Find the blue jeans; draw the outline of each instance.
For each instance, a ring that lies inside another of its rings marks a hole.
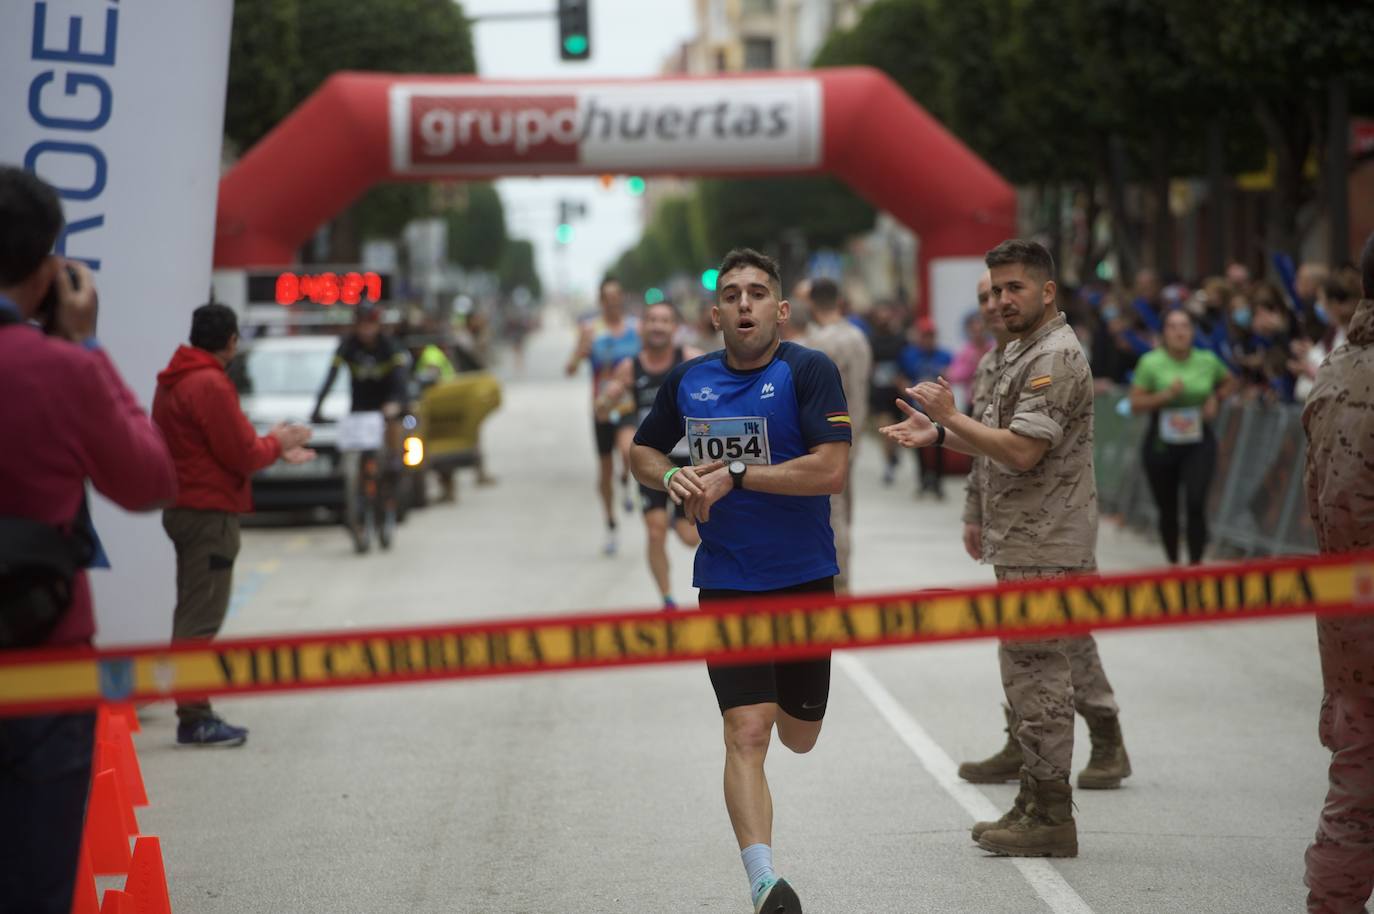
[[[90,778],[95,726],[95,712],[76,713],[0,719],[0,844],[0,914],[70,914]]]

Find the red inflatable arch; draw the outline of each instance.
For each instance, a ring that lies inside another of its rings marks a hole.
[[[214,260],[219,267],[285,265],[315,229],[378,181],[521,175],[724,175],[833,174],[911,228],[920,238],[922,288],[930,289],[931,264],[942,259],[976,257],[1015,231],[1014,189],[881,73],[864,67],[790,73],[629,81],[539,82],[491,81],[470,77],[337,73],[250,151],[221,179]]]

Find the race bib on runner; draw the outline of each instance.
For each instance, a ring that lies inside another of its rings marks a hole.
[[[1184,408],[1161,409],[1159,416],[1159,434],[1162,441],[1168,444],[1195,444],[1202,441],[1204,428],[1201,407],[1188,407]]]
[[[688,417],[686,423],[688,448],[692,465],[700,465],[721,460],[729,462],[737,460],[754,465],[769,465],[771,461],[766,417],[743,417],[698,419]]]

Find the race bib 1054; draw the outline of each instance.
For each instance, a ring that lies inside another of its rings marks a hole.
[[[699,465],[721,460],[728,461],[739,460],[746,464],[767,465],[771,463],[766,417],[739,417],[700,419],[688,417],[686,421],[687,439],[692,465]]]

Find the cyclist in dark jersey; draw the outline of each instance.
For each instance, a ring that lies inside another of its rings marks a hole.
[[[632,468],[640,483],[666,492],[697,524],[703,542],[697,551],[694,576],[700,603],[752,600],[780,594],[833,594],[837,566],[829,497],[843,490],[848,470],[851,422],[838,368],[825,354],[780,339],[779,328],[789,318],[790,306],[781,296],[777,263],[747,248],[728,253],[719,270],[713,321],[723,329],[726,349],[684,362],[669,372],[651,410],[638,429],[631,454]],[[794,752],[807,753],[818,740],[828,701],[830,657],[803,660],[707,666],[724,722],[726,804],[753,895],[755,914],[801,914],[796,892],[772,869],[773,806],[763,768],[775,726],[781,742]],[[669,456],[685,433],[693,466],[677,467]]]
[[[386,419],[384,445],[377,464],[381,466],[383,491],[392,493],[385,497],[391,506],[388,517],[394,512],[394,497],[402,470],[401,461],[403,431],[400,420],[407,397],[407,373],[409,357],[405,350],[382,330],[380,309],[361,304],[356,311],[354,331],[342,339],[318,396],[311,418],[312,423],[322,423],[321,407],[341,367],[348,370],[351,383],[351,413],[381,413]],[[357,451],[341,455],[345,481],[345,521],[358,552],[367,552],[367,525],[354,510],[354,498],[359,486],[361,460]],[[382,537],[383,548],[387,547],[390,535]]]
[[[342,339],[316,401],[311,420],[316,423],[322,422],[322,405],[340,369],[346,367],[351,379],[351,412],[382,412],[389,419],[398,418],[406,398],[406,370],[409,360],[403,348],[382,331],[380,309],[360,305],[356,313],[354,330]]]
[[[642,348],[637,356],[621,360],[616,366],[599,400],[618,403],[629,391],[634,396],[635,410],[632,420],[635,427],[648,415],[655,401],[659,388],[672,370],[684,361],[702,355],[700,351],[690,347],[674,347],[674,338],[680,322],[676,308],[668,301],[645,307],[641,320]],[[671,506],[666,492],[650,488],[641,484],[639,490],[647,536],[647,556],[650,569],[665,609],[676,609],[676,604],[671,595],[667,538],[670,525],[683,544],[694,549],[701,542],[695,526],[676,505]],[[668,454],[677,466],[690,464],[685,438]]]

